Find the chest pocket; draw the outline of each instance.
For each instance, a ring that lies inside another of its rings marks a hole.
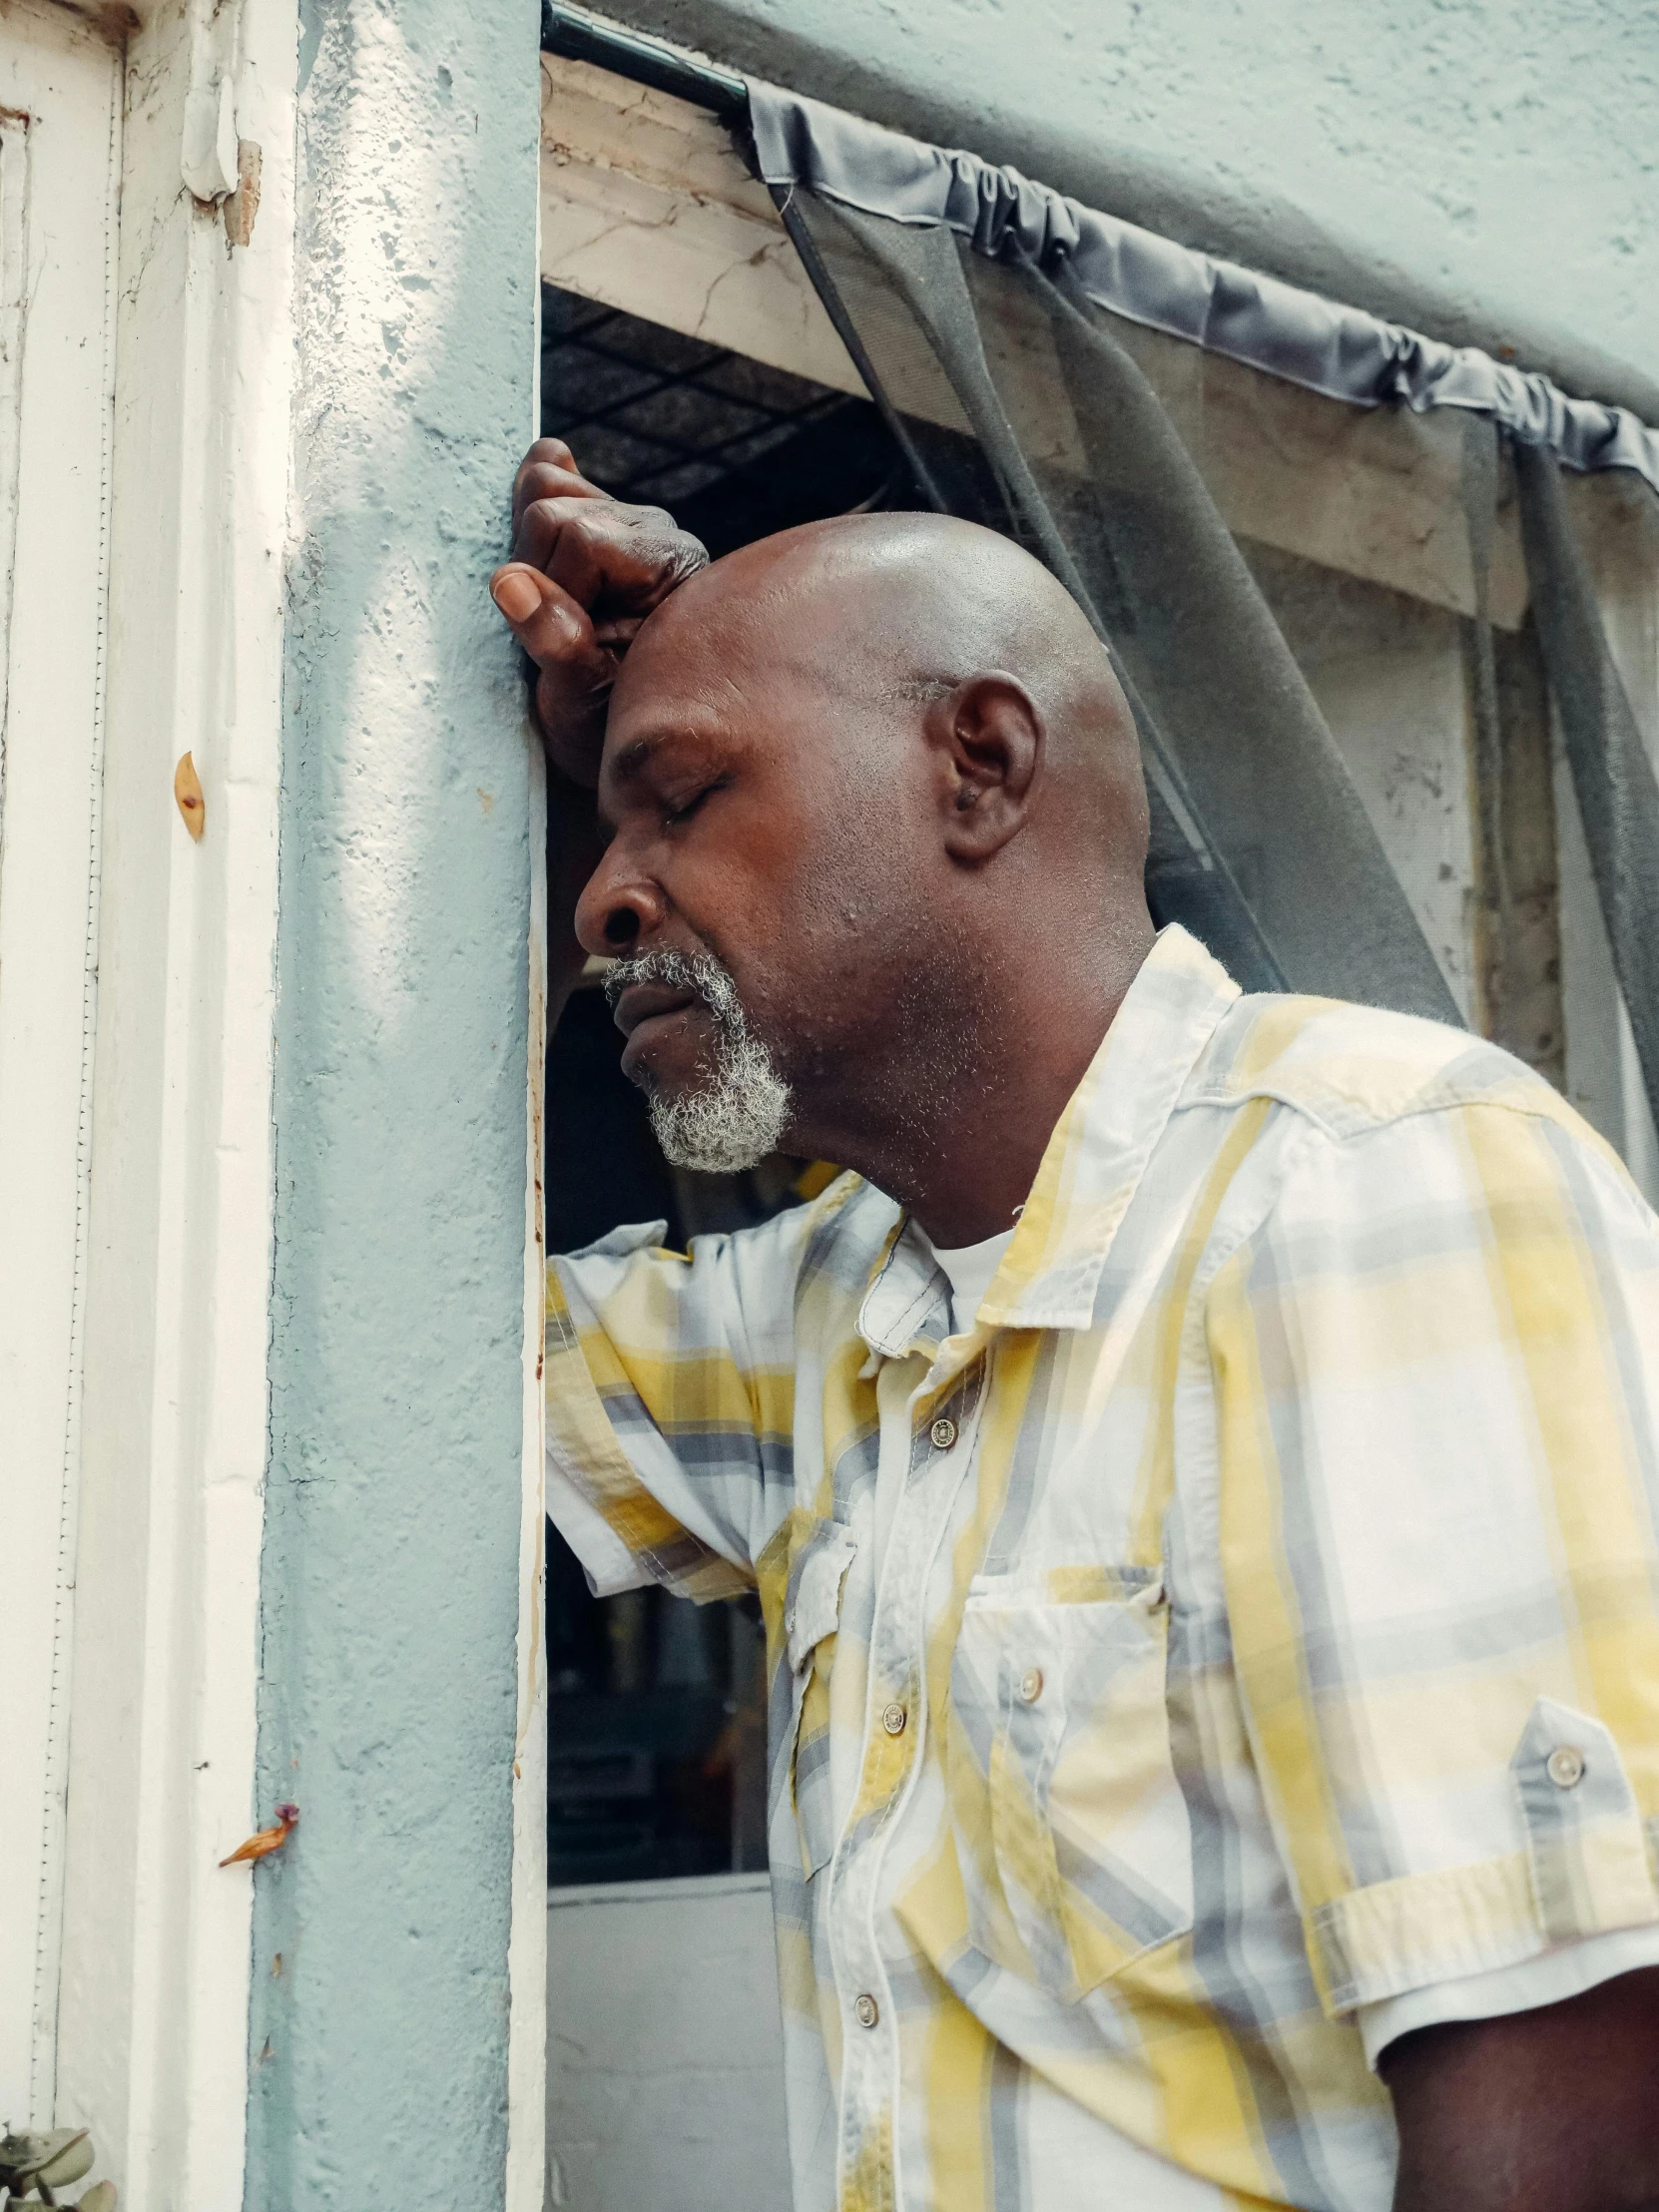
[[[986,1949],[995,1956],[995,1923],[1004,1907],[1041,1980],[1069,2003],[1124,1969],[1139,1955],[1191,1930],[1194,1906],[1190,1825],[1172,1754],[1166,1693],[1169,1614],[1156,1569],[1066,1571],[1017,1588],[1012,1577],[984,1577],[970,1588],[956,1652],[959,1683],[991,1725],[982,1735],[991,1850],[1002,1897],[987,1907]],[[1048,1593],[1070,1581],[1079,1593],[1073,1602],[1054,1602]]]
[[[830,1860],[834,1844],[830,1765],[830,1682],[843,1581],[857,1547],[851,1529],[831,1519],[815,1522],[791,1563],[783,1613],[792,1688],[790,1783],[801,1845],[803,1871],[810,1880]]]

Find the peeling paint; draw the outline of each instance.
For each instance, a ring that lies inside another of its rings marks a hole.
[[[223,202],[223,217],[228,244],[233,247],[251,247],[260,202],[263,152],[257,143],[242,139],[239,144],[237,189]]]

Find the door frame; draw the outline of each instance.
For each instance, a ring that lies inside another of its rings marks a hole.
[[[291,0],[248,0],[216,12],[207,0],[165,0],[142,15],[89,5],[88,16],[126,46],[110,531],[98,1014],[93,1067],[80,1513],[61,1971],[51,2119],[88,2127],[131,2212],[241,2206],[246,2125],[251,1888],[216,1865],[252,1824],[274,1166],[271,1117],[283,577],[288,513],[296,10]],[[209,152],[231,150],[238,202],[194,198],[182,174],[207,116]],[[175,770],[189,753],[205,795],[203,835],[192,837],[174,797]]]

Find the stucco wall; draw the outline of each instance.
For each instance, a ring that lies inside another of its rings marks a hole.
[[[519,677],[483,585],[506,531],[509,474],[532,423],[537,104],[535,0],[318,0],[302,22],[297,248],[299,394],[294,430],[295,524],[285,663],[276,1123],[277,1172],[267,1537],[263,1566],[260,1806],[298,1802],[298,1837],[257,1876],[248,2202],[255,2211],[502,2203],[507,2124],[508,1956],[522,1472],[530,779]]]
[[[1643,1],[1400,0],[1385,8],[1340,0],[609,0],[609,12],[889,124],[1010,162],[1105,209],[1461,341],[1502,344],[1578,388],[1659,412],[1659,14]]]

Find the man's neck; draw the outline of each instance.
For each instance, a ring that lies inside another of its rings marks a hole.
[[[859,1172],[909,1210],[937,1248],[970,1246],[1011,1227],[1028,1196],[1053,1130],[1082,1080],[1154,940],[1150,920],[1107,948],[1105,956],[1071,964],[1062,972],[1023,977],[996,995],[997,1013],[981,1026],[968,1061],[941,1077],[934,1068],[916,1067],[881,1085],[882,1096],[899,1110],[846,1117],[853,1126],[826,1154]]]

